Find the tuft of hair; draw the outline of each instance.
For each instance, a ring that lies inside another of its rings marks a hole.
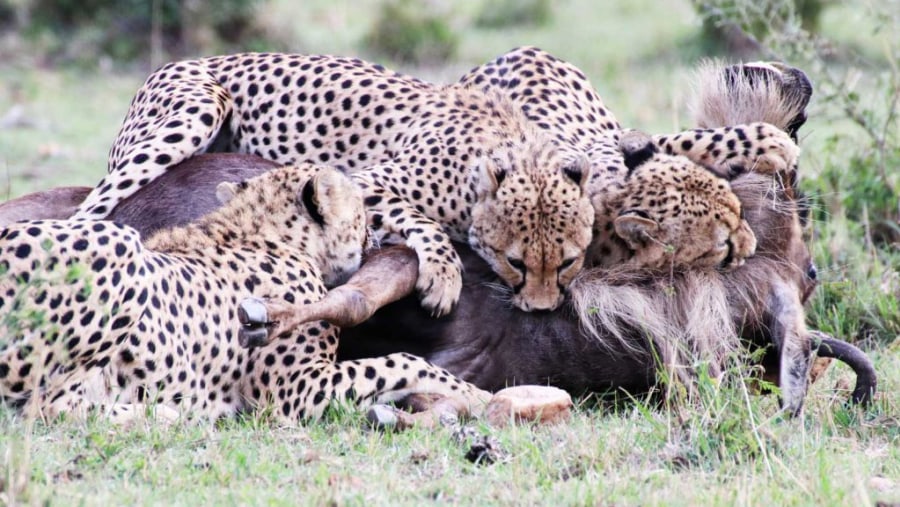
[[[700,270],[677,272],[665,277],[647,277],[626,269],[586,270],[573,281],[570,291],[570,302],[572,309],[580,318],[581,327],[585,333],[611,349],[615,346],[624,348],[637,355],[648,355],[651,345],[661,365],[686,386],[691,386],[692,373],[698,364],[707,364],[711,375],[718,377],[722,372],[728,357],[740,347],[739,332],[734,323],[726,286],[720,274],[713,270]]]
[[[696,125],[702,128],[722,127],[752,122],[766,122],[788,132],[795,131],[806,119],[805,109],[812,94],[812,86],[805,74],[797,69],[776,63],[761,62],[732,65],[719,61],[707,60],[698,65],[694,78],[694,98],[691,102],[692,115]]]

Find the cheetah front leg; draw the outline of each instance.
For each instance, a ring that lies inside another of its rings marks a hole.
[[[86,395],[83,388],[78,384],[67,384],[59,389],[42,394],[37,406],[38,416],[45,421],[51,421],[63,416],[72,420],[81,421],[87,420],[93,413],[105,418],[114,425],[125,427],[141,421],[147,421],[161,424],[165,428],[177,422],[181,416],[179,411],[165,404],[127,403],[120,403],[109,400],[94,401]]]
[[[138,92],[110,152],[107,174],[80,205],[73,218],[104,219],[118,203],[161,175],[169,168],[194,155],[205,152],[213,142],[233,107],[230,95],[216,80],[201,63],[188,61],[169,64],[153,73]]]
[[[124,426],[142,420],[149,420],[169,425],[178,420],[181,414],[172,407],[163,404],[127,403],[119,402],[111,386],[115,381],[115,376],[108,368],[76,366],[71,369],[58,371],[56,375],[45,375],[39,380],[35,378],[23,379],[22,383],[28,389],[19,391],[16,398],[22,402],[22,410],[26,417],[39,418],[43,421],[52,421],[62,417],[77,421],[87,420],[93,413],[107,418],[114,424]]]
[[[706,167],[718,175],[729,180],[745,172],[752,171],[764,174],[780,176],[786,181],[793,182],[798,163],[800,149],[787,133],[768,123],[757,122],[740,125],[708,129],[694,129],[670,135],[658,135],[653,137],[654,142],[665,152],[669,154],[683,155],[695,162]]]
[[[245,396],[256,408],[271,405],[279,418],[294,423],[302,419],[319,417],[331,401],[348,402],[364,407],[379,403],[388,403],[401,400],[412,394],[433,394],[451,399],[463,415],[479,416],[491,398],[491,394],[459,379],[447,371],[428,362],[422,358],[405,353],[397,353],[382,357],[334,362],[325,356],[305,362],[301,359],[305,345],[298,344],[287,347],[281,346],[255,349],[244,385]]]
[[[381,177],[385,172],[403,170],[395,166],[386,164],[352,175],[363,190],[369,225],[382,235],[398,234],[405,240],[405,244],[415,251],[419,262],[416,288],[420,295],[422,306],[438,317],[448,314],[457,303],[462,287],[462,264],[448,236],[439,223],[398,194],[400,190],[394,185],[382,184]]]

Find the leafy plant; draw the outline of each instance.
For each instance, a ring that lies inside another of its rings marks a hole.
[[[448,24],[446,15],[431,9],[421,0],[387,0],[381,4],[377,18],[365,39],[366,45],[376,52],[389,58],[411,63],[434,63],[446,61],[455,55],[459,42],[459,38]]]
[[[486,0],[475,20],[475,26],[486,28],[503,28],[517,26],[542,26],[549,22],[552,17],[552,6],[550,0]]]
[[[119,60],[130,60],[156,52],[166,52],[172,54],[183,54],[199,51],[198,44],[234,43],[260,36],[254,29],[254,15],[259,0],[217,0],[210,2],[186,2],[179,0],[63,0],[25,0],[23,8],[26,13],[27,25],[19,27],[44,49],[47,55],[61,55],[63,59],[79,61],[86,54],[100,54]]]

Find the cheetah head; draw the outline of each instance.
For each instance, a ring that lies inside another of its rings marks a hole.
[[[217,187],[216,195],[223,203],[239,199],[245,202],[235,207],[249,210],[265,218],[261,222],[276,224],[282,242],[297,245],[317,261],[325,286],[332,287],[339,284],[359,268],[362,255],[367,244],[367,228],[362,192],[348,176],[331,167],[302,164],[274,169],[247,182],[236,184],[224,182]]]
[[[519,147],[482,158],[473,173],[476,197],[469,234],[469,243],[490,265],[512,292],[511,303],[524,311],[553,310],[562,303],[566,289],[583,264],[586,249],[591,239],[594,211],[584,189],[588,176],[588,162],[585,156],[565,156],[550,143],[531,149]]]
[[[622,137],[620,144],[628,171],[617,208],[618,213],[613,222],[616,235],[623,240],[634,253],[629,262],[634,265],[650,268],[691,267],[718,267],[726,270],[740,266],[755,253],[757,239],[744,218],[741,202],[733,192],[728,182],[682,156],[675,156],[659,153],[649,137],[639,132],[629,132]]]

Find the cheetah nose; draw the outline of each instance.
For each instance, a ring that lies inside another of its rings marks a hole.
[[[527,300],[523,298],[514,299],[513,304],[523,311],[537,313],[546,312],[550,312],[558,308],[562,303],[564,299],[564,295],[560,295],[554,299],[546,298]]]

